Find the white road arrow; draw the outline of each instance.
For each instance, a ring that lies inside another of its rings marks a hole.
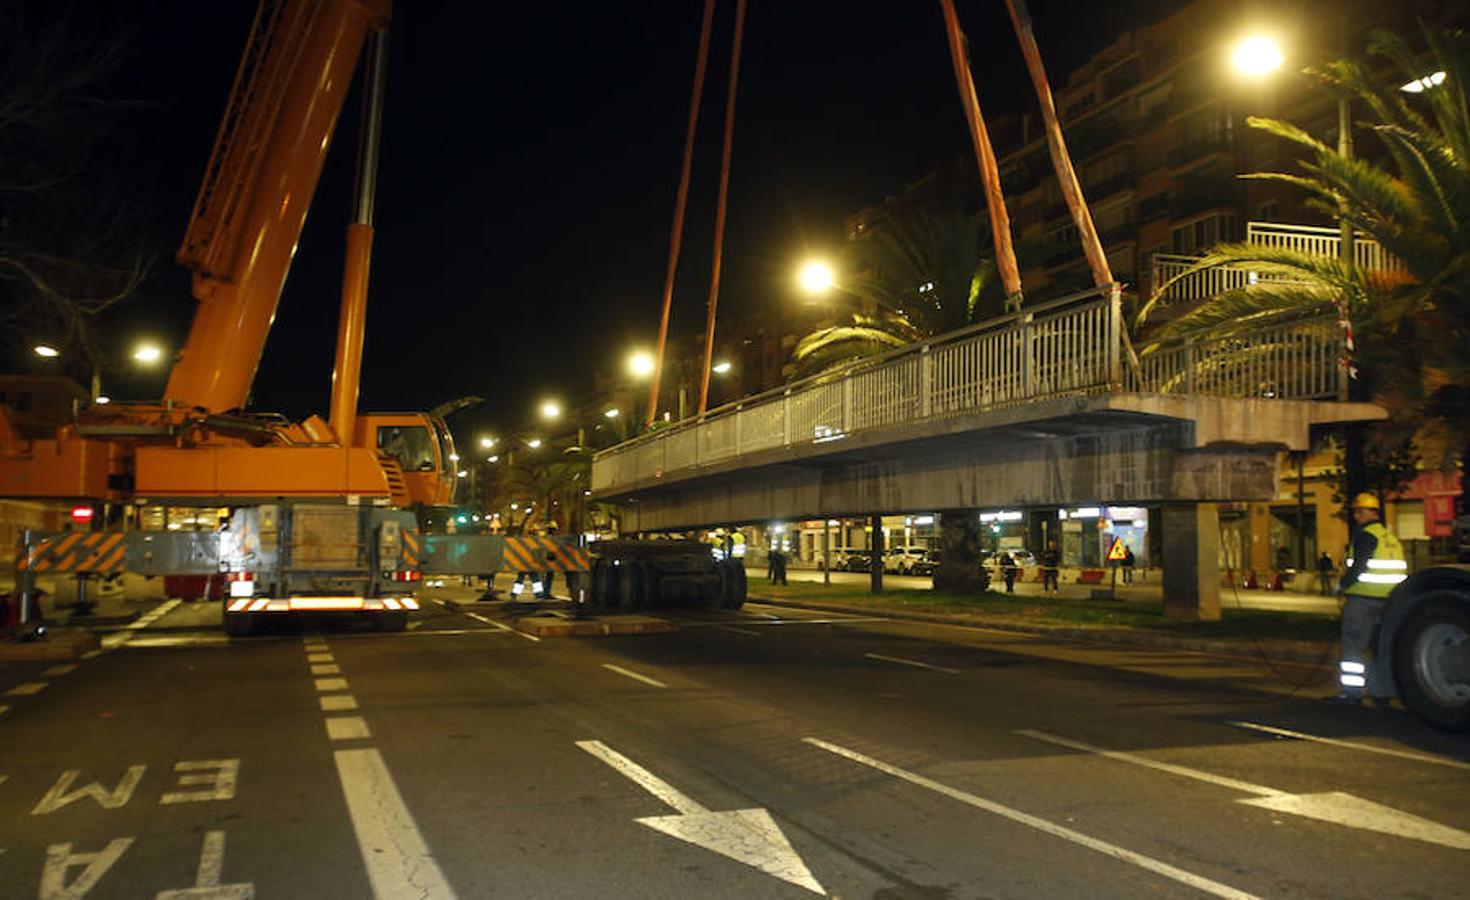
[[[1453,828],[1342,792],[1295,794],[1120,751],[1114,751],[1033,730],[1018,730],[1019,734],[1042,741],[1103,756],[1110,759],[1170,773],[1257,795],[1236,802],[1352,827],[1459,849],[1470,849],[1470,834]]]
[[[599,741],[578,741],[577,746],[601,760],[677,811],[677,815],[639,818],[635,821],[668,835],[715,852],[823,896],[827,893],[815,879],[776,823],[765,809],[755,808],[727,811],[710,811],[631,760]]]

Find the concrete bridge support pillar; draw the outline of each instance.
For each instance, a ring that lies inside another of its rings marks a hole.
[[[886,547],[885,543],[881,513],[876,513],[871,516],[871,537],[870,546],[873,552],[872,566],[870,570],[870,592],[875,594],[883,591],[883,566]]]
[[[1168,618],[1217,622],[1221,617],[1219,591],[1219,527],[1217,506],[1212,503],[1166,504],[1161,511],[1161,523],[1164,615]]]
[[[981,553],[983,549],[983,536],[977,508],[943,510],[940,515],[942,561],[935,574],[935,589],[963,593],[979,593]]]

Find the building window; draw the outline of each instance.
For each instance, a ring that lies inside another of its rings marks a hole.
[[[1162,111],[1171,98],[1173,87],[1172,80],[1148,89],[1140,95],[1138,101],[1140,118],[1146,119],[1157,111]]]
[[[1258,205],[1256,209],[1256,220],[1261,221],[1272,222],[1279,221],[1279,203],[1275,200],[1269,200]]]
[[[1066,107],[1063,114],[1063,119],[1068,120],[1073,119],[1088,109],[1095,105],[1095,97],[1093,93],[1088,93],[1071,102]]]
[[[1171,249],[1174,254],[1196,255],[1202,254],[1215,244],[1234,239],[1234,214],[1223,213],[1208,216],[1173,228],[1171,232]]]

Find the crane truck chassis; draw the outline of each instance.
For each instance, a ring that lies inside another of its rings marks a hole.
[[[534,536],[458,535],[420,532],[413,512],[381,506],[319,503],[277,503],[237,507],[219,532],[164,531],[22,532],[16,558],[17,595],[33,594],[38,577],[74,575],[83,580],[120,574],[217,576],[223,581],[222,627],[230,637],[247,636],[263,623],[297,615],[343,615],[368,619],[380,631],[402,631],[411,612],[420,608],[419,590],[426,575],[492,576],[497,572],[563,572],[578,612],[641,611],[679,605],[736,609],[745,602],[745,572],[736,560],[715,560],[708,546],[694,541],[603,541],[585,547],[570,539]]]
[[[1375,644],[1374,657],[1363,674],[1370,691],[1380,696],[1396,695],[1408,709],[1427,722],[1445,730],[1462,731],[1470,727],[1470,565],[1441,565],[1422,569],[1396,587],[1387,600]]]

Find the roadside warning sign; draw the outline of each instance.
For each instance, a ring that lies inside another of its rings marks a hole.
[[[1122,537],[1115,537],[1107,556],[1107,561],[1124,561],[1126,558],[1126,549]]]

